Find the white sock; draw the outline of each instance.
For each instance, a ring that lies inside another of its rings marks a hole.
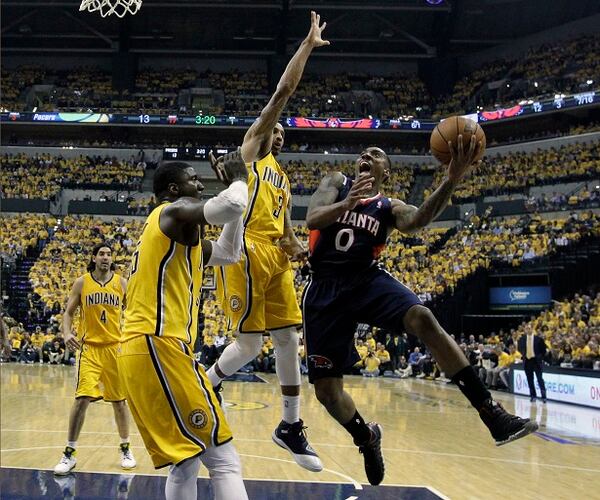
[[[285,422],[292,424],[299,421],[300,417],[300,396],[288,396],[282,395],[282,412],[283,416],[282,417]]]
[[[171,466],[168,475],[165,487],[165,494],[166,500],[197,500],[197,479],[200,466],[200,457],[195,457],[184,461],[179,465]]]
[[[67,441],[67,447],[72,447],[70,448],[76,449],[77,445],[77,441]]]
[[[215,387],[223,380],[217,373],[215,369],[215,367],[217,363],[214,363],[206,373],[207,376],[213,387]]]
[[[121,444],[126,444],[130,443],[130,438],[128,437],[124,438],[121,438]]]

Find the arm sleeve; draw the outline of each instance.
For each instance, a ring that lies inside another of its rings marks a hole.
[[[241,181],[235,181],[226,189],[222,191],[215,197],[207,201],[204,205],[204,218],[209,224],[216,225],[221,225],[235,220],[243,214],[248,202],[248,188],[247,184]]]
[[[233,264],[239,261],[241,256],[241,252],[243,229],[242,217],[240,215],[236,220],[225,224],[221,233],[217,241],[211,241],[212,247],[212,252],[207,264],[211,266],[217,266]]]

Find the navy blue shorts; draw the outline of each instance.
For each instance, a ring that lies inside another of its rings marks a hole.
[[[310,382],[323,377],[341,377],[346,368],[353,366],[360,359],[354,345],[354,335],[358,322],[394,331],[403,331],[403,319],[407,311],[413,306],[422,304],[421,300],[409,289],[387,272],[374,265],[366,271],[343,276],[323,277],[313,274],[303,293],[303,323],[305,347]]]

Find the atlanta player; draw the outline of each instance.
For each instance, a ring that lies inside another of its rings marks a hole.
[[[353,335],[358,322],[395,331],[404,330],[415,335],[427,345],[442,369],[459,388],[476,409],[499,446],[535,431],[538,424],[509,414],[492,398],[458,346],[439,324],[429,309],[425,307],[414,293],[377,265],[375,260],[383,248],[387,238],[393,230],[411,233],[423,228],[437,217],[445,207],[459,182],[472,165],[480,147],[473,138],[466,153],[459,135],[458,147],[447,167],[447,178],[419,208],[382,196],[379,189],[389,175],[390,160],[384,151],[376,147],[366,148],[356,161],[356,182],[337,172],[327,174],[312,197],[307,214],[307,224],[310,231],[310,257],[311,277],[303,296],[304,331],[310,382],[314,384],[316,396],[330,414],[350,433],[364,458],[365,470],[370,483],[377,486],[384,478],[384,464],[381,449],[382,427],[374,422],[366,423],[358,412],[352,399],[344,389],[342,376],[344,369],[356,363],[358,357],[353,345]]]

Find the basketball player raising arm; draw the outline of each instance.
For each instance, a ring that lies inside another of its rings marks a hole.
[[[376,263],[391,231],[413,232],[427,225],[443,210],[456,186],[474,164],[480,146],[472,139],[465,153],[460,135],[459,146],[455,151],[451,146],[452,158],[447,168],[447,178],[419,208],[382,196],[380,189],[390,172],[390,160],[384,151],[376,147],[366,148],[356,160],[356,182],[337,172],[325,177],[311,200],[307,215],[307,224],[310,231],[310,257],[311,276],[303,294],[304,332],[310,382],[314,384],[316,396],[331,416],[347,430],[363,455],[366,474],[371,485],[379,484],[384,478],[384,464],[381,449],[382,427],[375,422],[365,423],[350,395],[344,391],[343,372],[359,359],[354,347],[353,336],[358,322],[397,332],[406,331],[416,336],[425,344],[447,376],[455,383],[477,411],[499,446],[534,432],[538,428],[534,422],[508,414],[492,397],[456,343],[444,330],[418,296]]]
[[[196,361],[192,349],[196,340],[199,305],[202,289],[203,265],[227,265],[240,259],[242,216],[248,201],[247,169],[238,150],[225,156],[220,167],[229,186],[216,197],[204,202],[199,199],[203,188],[192,166],[182,162],[165,163],[157,169],[154,179],[154,193],[159,203],[147,218],[133,256],[127,292],[128,297],[119,362],[120,375],[132,413],[155,468],[170,466],[165,490],[166,500],[193,499],[197,498],[197,477],[201,461],[208,468],[216,500],[247,499],[239,457],[231,441],[232,435],[221,406],[203,369]],[[226,225],[217,241],[201,240],[200,224]]]
[[[389,176],[389,169],[384,169],[378,179],[373,176],[378,172],[373,172],[368,160],[378,161],[385,158],[389,165],[386,153],[378,148],[369,148],[359,166],[357,179],[349,190],[348,196],[334,204],[346,177],[339,172],[334,172],[326,176],[322,181],[317,191],[311,200],[307,217],[307,224],[309,229],[320,229],[328,226],[335,222],[345,211],[354,209],[362,199],[369,198],[374,192],[374,186],[379,186],[385,182]],[[456,153],[456,158],[444,167],[449,173],[440,185],[423,203],[420,207],[409,205],[400,200],[391,199],[392,214],[394,215],[395,225],[389,227],[389,232],[396,229],[404,233],[413,233],[425,227],[439,216],[447,205],[454,191],[467,172],[477,167],[469,161],[477,156],[480,145],[476,145],[475,136],[472,136],[468,152],[464,152],[462,141],[460,139]]]
[[[322,470],[322,463],[306,439],[303,422],[300,418],[300,372],[297,352],[299,343],[297,329],[303,320],[297,301],[290,259],[300,259],[306,250],[294,233],[291,220],[291,195],[289,181],[277,158],[283,147],[285,132],[279,120],[284,107],[300,82],[306,63],[313,49],[330,43],[321,37],[326,24],[320,25],[320,16],[311,11],[311,26],[308,34],[288,64],[272,97],[245,135],[241,151],[249,172],[249,203],[244,219],[243,260],[218,271],[219,290],[222,294],[223,308],[227,313],[231,329],[239,333],[235,342],[227,346],[216,363],[206,372],[216,388],[225,377],[234,373],[258,355],[262,346],[262,337],[265,332],[270,334],[275,348],[276,368],[282,395],[282,420],[272,435],[274,442],[288,451],[300,466],[315,472]],[[211,156],[212,164],[217,161]]]

